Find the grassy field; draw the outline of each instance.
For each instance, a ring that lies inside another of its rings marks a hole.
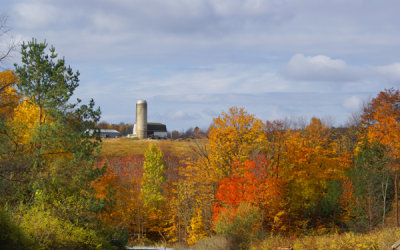
[[[254,244],[251,249],[279,249],[279,247],[291,247],[294,249],[357,249],[390,249],[393,244],[400,240],[400,228],[390,227],[392,228],[377,229],[368,233],[362,234],[353,233],[351,232],[339,234],[331,234],[319,236],[305,236],[296,238],[292,238],[273,236],[257,244]]]
[[[150,144],[155,144],[159,146],[165,155],[171,154],[174,155],[187,155],[191,153],[194,148],[200,147],[204,147],[205,143],[205,140],[198,139],[184,140],[139,140],[127,138],[112,138],[108,139],[103,139],[103,144],[101,152],[99,157],[122,157],[132,155],[143,155],[146,150]]]

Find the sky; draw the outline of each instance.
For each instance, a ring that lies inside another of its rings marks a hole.
[[[168,131],[175,130],[181,131],[194,127],[207,128],[218,115],[233,106],[242,107],[262,121],[288,118],[292,119],[316,117],[332,121],[335,126],[344,125],[353,112],[360,111],[363,104],[386,88],[400,88],[400,0],[183,0],[1,0],[0,13],[8,17],[7,24],[11,30],[7,35],[0,37],[0,48],[11,36],[16,42],[29,41],[33,38],[51,44],[73,69],[80,71],[80,85],[75,92],[75,97],[87,101],[93,98],[102,111],[102,120],[112,123],[135,123],[135,106],[138,99],[146,99],[148,104],[148,121],[166,123]],[[2,67],[12,68],[14,63],[21,64],[17,50]]]

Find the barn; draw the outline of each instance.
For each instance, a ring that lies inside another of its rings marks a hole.
[[[146,127],[147,129],[147,136],[146,138],[160,139],[164,139],[167,138],[167,129],[165,124],[159,123],[153,123],[149,122]],[[133,132],[133,136],[136,137],[137,137],[137,126],[138,125],[134,124]]]
[[[149,138],[153,138],[158,139],[167,138],[167,132],[166,125],[161,123],[148,123],[147,126],[147,137]]]

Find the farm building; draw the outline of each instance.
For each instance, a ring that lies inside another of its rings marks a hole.
[[[108,129],[100,129],[100,136],[106,138],[116,138],[120,137],[120,133],[116,130]]]
[[[161,123],[147,123],[146,139],[147,138],[151,138],[160,139],[167,138],[167,132],[166,125]],[[133,132],[133,136],[136,137],[138,137],[137,132],[137,126],[138,125],[134,124]]]

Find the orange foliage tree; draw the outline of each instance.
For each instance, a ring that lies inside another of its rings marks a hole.
[[[219,187],[216,194],[217,201],[214,205],[214,221],[217,220],[221,213],[227,209],[237,209],[240,204],[244,202],[259,208],[262,212],[262,217],[264,228],[269,231],[281,230],[285,230],[284,225],[281,223],[286,213],[285,208],[285,185],[284,181],[273,176],[264,157],[257,160],[247,160],[243,163],[237,162],[234,163],[233,173],[229,176],[222,179],[219,183]]]
[[[320,120],[316,118],[312,118],[310,124],[302,130],[287,131],[288,135],[285,141],[285,152],[284,159],[280,168],[281,178],[287,182],[288,188],[288,199],[291,208],[292,216],[296,222],[297,226],[303,227],[307,220],[304,216],[304,209],[312,208],[317,202],[326,196],[328,182],[336,180],[343,180],[345,175],[345,171],[350,165],[349,155],[342,152],[338,152],[337,144],[331,137],[330,130],[322,124]],[[303,222],[302,217],[305,219]]]
[[[144,233],[145,227],[144,211],[143,204],[140,192],[141,188],[141,181],[143,173],[143,158],[139,157],[128,156],[121,158],[103,159],[97,163],[97,167],[107,166],[107,171],[93,186],[96,191],[96,196],[102,206],[102,211],[99,216],[104,221],[120,229],[124,229],[128,231],[130,239],[134,239],[138,237],[142,237]]]

